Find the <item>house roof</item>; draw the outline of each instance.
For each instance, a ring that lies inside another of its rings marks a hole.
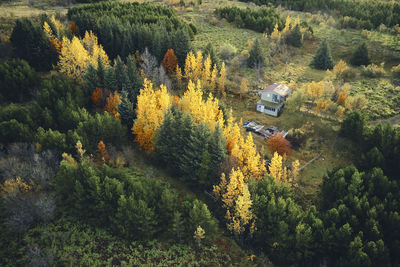
[[[280,95],[281,96],[285,97],[289,95],[292,91],[290,88],[283,84],[282,84],[275,83],[271,85],[260,91],[263,92],[270,92],[272,91]]]

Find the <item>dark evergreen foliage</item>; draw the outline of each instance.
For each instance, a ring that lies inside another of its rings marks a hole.
[[[239,0],[243,2],[252,2],[258,5],[267,5],[272,4],[277,6],[281,5],[293,10],[308,11],[319,10],[323,11],[330,10],[338,12],[342,17],[349,17],[355,21],[354,27],[360,27],[368,29],[375,28],[383,24],[390,27],[400,23],[400,3],[393,1],[378,1],[370,0],[364,1],[342,0],[266,0]]]
[[[323,70],[332,69],[334,66],[330,51],[328,44],[326,40],[323,40],[316,53],[311,63],[312,66],[317,69]]]
[[[168,166],[180,176],[182,180],[194,186],[200,186],[204,188],[209,188],[216,183],[220,173],[220,166],[226,157],[226,142],[222,135],[222,131],[217,127],[212,133],[207,126],[201,123],[198,125],[194,124],[193,119],[189,114],[185,114],[174,106],[166,115],[164,121],[157,134],[156,148],[156,152],[159,158]]]
[[[39,78],[36,73],[29,65],[26,61],[19,59],[11,59],[0,63],[0,101],[4,101],[6,99],[10,101],[16,102],[20,102],[24,100],[28,100],[32,98],[35,94],[38,86],[40,82]]]
[[[360,66],[362,65],[366,66],[370,64],[370,61],[368,53],[368,49],[366,44],[365,42],[361,44],[360,44],[354,52],[351,59],[351,64],[356,66]]]
[[[45,34],[40,25],[33,25],[29,19],[18,19],[11,35],[10,40],[12,45],[14,49],[15,56],[21,58],[25,60],[34,68],[38,71],[47,71],[51,69],[53,64],[55,64],[57,59],[57,55],[51,46],[50,41]]]
[[[273,30],[276,24],[278,24],[280,29],[281,29],[284,23],[283,19],[279,15],[275,10],[270,8],[250,9],[251,8],[242,9],[235,7],[225,7],[221,8],[217,8],[214,12],[222,18],[226,18],[229,22],[233,22],[240,28],[246,28],[262,33],[266,32],[270,34]]]
[[[286,42],[290,45],[294,46],[295,47],[301,47],[303,43],[302,38],[302,34],[300,30],[300,26],[297,24],[294,29],[291,30],[289,34],[288,34],[286,38]]]
[[[76,23],[83,35],[85,31],[92,30],[97,36],[110,58],[115,59],[118,55],[124,58],[138,51],[143,52],[147,46],[151,53],[156,56],[159,63],[168,49],[173,48],[180,64],[183,64],[187,53],[190,51],[190,41],[194,34],[192,28],[187,24],[177,18],[172,9],[158,5],[133,3],[107,2],[101,2],[94,4],[86,5],[72,8],[68,10],[68,17]]]
[[[251,48],[251,49],[249,52],[250,56],[248,60],[248,66],[254,68],[260,68],[264,67],[265,63],[265,57],[260,46],[259,40],[257,38],[256,40]]]

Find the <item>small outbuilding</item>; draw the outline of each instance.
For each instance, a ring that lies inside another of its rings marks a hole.
[[[258,93],[261,98],[257,103],[257,111],[273,116],[277,117],[281,112],[283,108],[285,100],[291,95],[292,91],[290,88],[283,84],[273,83],[275,84],[270,85],[264,89],[259,91]]]

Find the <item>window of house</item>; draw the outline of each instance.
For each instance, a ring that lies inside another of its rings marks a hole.
[[[280,101],[278,99],[278,96],[274,94],[272,97],[272,101],[276,102]]]

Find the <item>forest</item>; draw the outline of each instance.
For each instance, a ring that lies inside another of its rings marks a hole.
[[[391,1],[273,1],[179,0],[122,2],[118,1],[79,1],[67,3],[40,0],[34,3],[0,2],[0,52],[0,266],[220,266],[398,266],[400,262],[400,165],[400,47],[399,4]],[[279,116],[273,117],[256,111],[256,104],[267,85],[275,83],[286,85],[292,89]],[[278,130],[266,138],[244,127],[250,121]]]

